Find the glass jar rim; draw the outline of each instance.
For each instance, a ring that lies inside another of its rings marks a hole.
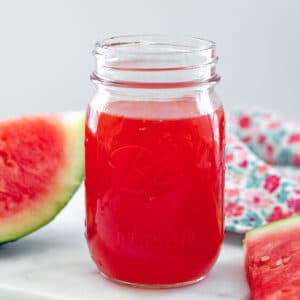
[[[97,68],[95,76],[107,82],[114,81],[124,81],[124,75],[132,81],[138,82],[142,76],[144,82],[161,82],[165,80],[176,81],[185,81],[197,83],[216,82],[219,80],[219,76],[215,73],[215,68],[218,58],[215,51],[216,43],[207,39],[196,37],[181,35],[149,34],[141,35],[124,35],[111,37],[96,43],[94,51],[97,61]],[[173,71],[180,71],[181,78],[177,77],[179,73]]]
[[[216,42],[198,37],[179,35],[153,34],[144,34],[142,35],[125,35],[115,36],[96,42],[94,53],[95,56],[102,56],[106,60],[104,64],[110,66],[115,65],[118,57],[123,55],[133,55],[145,58],[151,55],[159,56],[164,56],[164,60],[168,56],[172,56],[172,57],[185,55],[185,61],[188,54],[191,61],[192,59],[195,65],[179,65],[175,67],[185,67],[191,68],[209,64],[217,60],[217,56],[215,54]],[[173,69],[175,66],[164,66],[165,69]],[[152,66],[151,69],[162,69],[161,65],[158,67]],[[134,68],[137,69],[145,69],[141,66]]]
[[[193,52],[198,52],[207,50],[212,49],[216,47],[216,43],[211,40],[195,36],[183,35],[178,35],[174,34],[170,35],[166,34],[132,34],[130,35],[123,35],[113,36],[96,42],[95,46],[95,54],[100,54],[104,51],[113,47],[128,45],[146,44],[148,45],[152,44],[171,43],[175,46],[181,46],[186,48],[186,51]]]

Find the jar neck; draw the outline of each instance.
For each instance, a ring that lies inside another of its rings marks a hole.
[[[94,52],[96,59],[96,71],[91,75],[91,79],[95,82],[107,86],[123,88],[144,89],[183,89],[187,88],[200,89],[206,88],[211,86],[218,82],[220,78],[216,72],[216,68],[217,58],[214,43],[209,41],[195,38],[178,37],[155,35],[147,35],[145,36],[127,36],[112,38],[96,44],[96,48]]]

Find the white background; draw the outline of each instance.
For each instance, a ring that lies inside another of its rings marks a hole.
[[[93,87],[89,80],[89,76],[94,66],[94,61],[91,53],[96,40],[115,35],[133,33],[175,33],[195,35],[216,41],[220,58],[218,69],[223,81],[219,87],[219,94],[227,110],[237,106],[248,106],[257,105],[285,112],[297,119],[300,106],[299,78],[300,66],[300,2],[296,0],[279,1],[275,0],[253,0],[249,1],[233,0],[193,0],[134,0],[130,1],[100,0],[42,0],[0,0],[0,117],[29,113],[85,109],[93,91]]]

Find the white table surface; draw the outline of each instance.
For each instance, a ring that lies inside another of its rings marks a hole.
[[[199,283],[188,287],[165,290],[146,290],[123,286],[112,283],[100,276],[89,255],[84,236],[84,203],[83,188],[81,188],[61,214],[49,225],[27,237],[15,242],[0,247],[0,300],[20,299],[25,300],[55,299],[62,300],[91,300],[164,299],[180,300],[198,299],[210,300],[217,299],[245,300],[249,299],[249,292],[245,278],[243,263],[242,237],[232,234],[227,234],[225,240],[219,260],[207,278]],[[18,296],[23,292],[29,295]]]

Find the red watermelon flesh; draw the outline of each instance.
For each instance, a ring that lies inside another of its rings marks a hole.
[[[251,292],[252,300],[300,300],[300,216],[290,218],[269,224],[248,232],[244,241],[245,251],[245,267],[247,278]]]
[[[63,208],[82,182],[84,171],[84,114],[75,112],[51,115],[24,117],[0,121],[0,243],[17,239],[35,230],[48,223]]]

